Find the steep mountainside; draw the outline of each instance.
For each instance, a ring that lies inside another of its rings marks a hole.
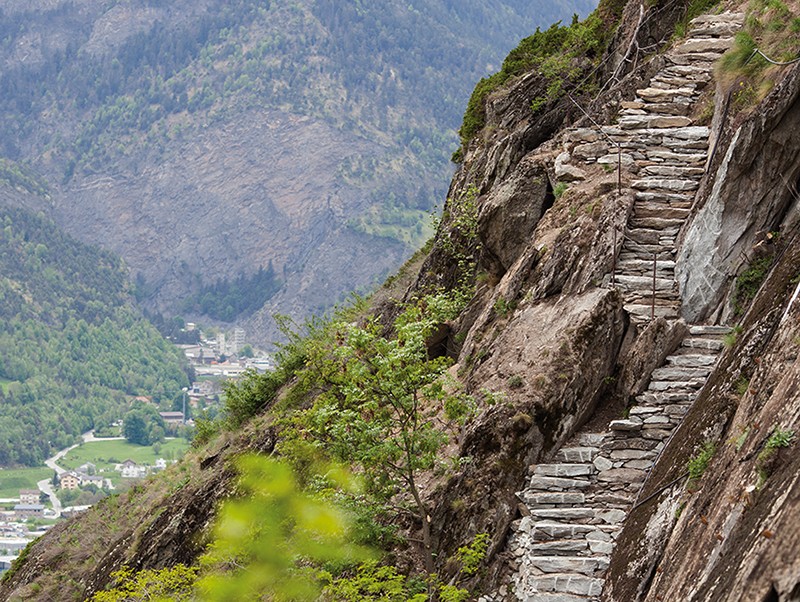
[[[325,309],[350,290],[370,286],[428,238],[426,215],[443,198],[453,137],[470,84],[493,67],[513,40],[543,24],[589,10],[590,2],[527,3],[507,1],[453,3],[442,1],[358,3],[305,0],[289,5],[261,0],[181,2],[5,2],[0,17],[2,155],[39,171],[49,183],[49,214],[71,234],[119,253],[138,276],[140,297],[147,307],[173,314],[198,308],[191,301],[204,284],[251,275],[272,262],[283,288],[265,310],[248,322],[250,333],[268,341],[274,332],[270,317],[275,310],[296,315]],[[231,319],[213,311],[205,319]]]
[[[182,355],[158,334],[133,306],[127,272],[118,258],[68,238],[48,219],[20,209],[4,208],[0,210],[0,392],[0,467],[18,464],[38,466],[55,451],[73,443],[79,435],[97,424],[108,424],[120,418],[127,409],[131,395],[174,396],[187,382]]]
[[[800,142],[795,135],[800,115],[800,6],[780,3],[608,3],[586,21],[537,33],[512,52],[499,73],[477,86],[463,133],[462,157],[433,243],[372,298],[373,322],[355,312],[298,338],[276,373],[250,383],[237,401],[249,400],[252,420],[238,432],[239,421],[195,452],[180,469],[188,478],[178,490],[154,485],[147,495],[167,510],[150,520],[135,497],[122,498],[50,533],[33,547],[0,592],[28,600],[36,587],[50,592],[68,571],[81,595],[105,586],[110,571],[124,562],[140,570],[194,562],[207,540],[186,538],[188,532],[210,537],[213,501],[234,489],[230,460],[243,450],[261,450],[285,457],[302,471],[317,453],[351,461],[359,469],[387,452],[383,440],[373,438],[374,454],[348,455],[384,416],[380,402],[385,386],[434,373],[444,380],[414,391],[413,423],[445,424],[419,447],[421,460],[438,440],[438,462],[420,463],[418,472],[384,504],[365,493],[356,506],[383,526],[399,525],[405,540],[385,542],[385,561],[413,579],[435,571],[439,582],[468,589],[469,600],[555,602],[662,600],[796,600],[800,589],[797,561],[800,297]],[[70,547],[77,533],[93,533],[91,556]],[[400,411],[404,389],[399,388],[387,412]],[[114,531],[97,528],[112,517],[120,521]],[[368,599],[370,580],[355,595]],[[454,424],[452,409],[467,409]]]

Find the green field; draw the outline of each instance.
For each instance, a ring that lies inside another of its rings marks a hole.
[[[37,481],[44,479],[53,477],[53,471],[47,468],[42,467],[40,468],[6,469],[0,469],[0,498],[13,498],[18,497],[19,489],[37,489]]]
[[[154,450],[153,446],[142,446],[129,443],[124,440],[101,441],[85,443],[71,451],[62,459],[58,461],[59,466],[66,469],[74,469],[87,462],[95,464],[97,468],[98,474],[112,479],[120,474],[114,471],[114,465],[129,459],[139,464],[152,465],[158,457],[162,457],[168,460],[179,459],[189,447],[189,443],[184,439],[174,439],[163,442],[160,446],[159,454]]]
[[[17,382],[18,381],[7,380],[9,379],[0,378],[0,389],[2,389],[3,394],[7,396],[9,389],[9,385],[10,385]]]

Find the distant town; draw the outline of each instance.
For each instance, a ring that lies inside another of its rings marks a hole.
[[[192,416],[204,411],[215,411],[219,405],[223,382],[239,379],[248,369],[263,373],[273,367],[273,357],[256,350],[246,342],[244,329],[236,328],[229,333],[215,332],[213,337],[207,337],[194,323],[186,323],[186,331],[197,331],[196,344],[178,344],[194,370],[195,380],[183,392],[183,407],[178,411],[158,411],[169,436],[162,442],[147,446],[132,446],[122,435],[124,425],[121,419],[108,427],[83,433],[81,442],[59,452],[45,462],[46,468],[29,470],[51,475],[36,481],[37,488],[28,487],[12,492],[4,490],[5,497],[0,497],[0,573],[10,568],[12,562],[31,541],[40,536],[59,521],[85,510],[108,495],[125,491],[133,484],[166,468],[178,460],[188,447],[187,435],[194,423]],[[150,405],[154,402],[148,396],[136,396],[130,402]],[[126,452],[140,457],[135,458],[123,456]],[[90,456],[94,461],[81,461]]]

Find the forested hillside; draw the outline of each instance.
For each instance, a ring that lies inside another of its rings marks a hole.
[[[539,26],[589,10],[590,0],[531,3],[505,0],[454,2],[447,0],[357,2],[306,0],[289,4],[264,0],[77,3],[59,1],[41,5],[7,1],[0,13],[0,125],[6,134],[0,142],[1,155],[41,174],[48,182],[52,217],[71,234],[118,252],[140,277],[146,307],[174,315],[187,295],[198,299],[239,279],[247,280],[271,261],[283,289],[271,298],[270,307],[249,321],[248,329],[267,335],[273,309],[299,314],[324,308],[351,289],[367,286],[394,267],[429,235],[426,213],[444,198],[458,125],[473,82],[497,67],[508,48]],[[244,319],[251,310],[208,313],[203,307],[228,307],[221,298],[194,304],[200,315],[227,321]]]
[[[73,443],[76,435],[100,423],[108,423],[122,416],[132,394],[171,397],[188,383],[179,351],[163,339],[130,303],[126,273],[119,258],[77,242],[61,233],[51,221],[23,210],[2,208],[0,212],[0,413],[0,466],[40,464],[50,452]]]

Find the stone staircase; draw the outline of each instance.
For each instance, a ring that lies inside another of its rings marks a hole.
[[[551,463],[533,466],[528,486],[518,494],[527,515],[513,524],[508,548],[513,556],[511,580],[496,593],[480,599],[485,602],[514,599],[529,602],[583,602],[600,599],[615,539],[653,464],[704,385],[715,364],[729,327],[693,325],[679,347],[652,375],[647,390],[638,396],[626,419],[612,420],[604,432],[580,432],[557,452]],[[692,21],[688,39],[666,53],[666,65],[632,101],[624,102],[618,124],[602,128],[606,136],[621,146],[623,163],[638,175],[630,183],[635,192],[634,210],[628,221],[613,283],[623,292],[625,307],[636,324],[648,321],[651,316],[678,319],[680,312],[680,296],[674,277],[677,235],[690,213],[708,159],[709,127],[693,125],[690,117],[705,85],[712,79],[713,64],[732,43],[735,32],[743,25],[743,13],[703,16]],[[580,167],[566,165],[573,157],[591,163],[616,165],[617,157],[599,136],[586,129],[574,131],[566,140],[578,143],[559,157],[557,169],[570,178],[582,178]]]
[[[666,54],[667,65],[651,80],[648,87],[637,91],[634,101],[623,102],[618,125],[603,127],[605,134],[621,147],[625,163],[636,166],[638,177],[630,183],[635,192],[634,210],[627,226],[615,276],[615,285],[624,292],[626,309],[636,322],[650,319],[651,315],[674,319],[679,316],[680,300],[674,277],[677,234],[688,217],[708,159],[709,127],[692,125],[690,115],[703,89],[712,78],[713,64],[733,43],[734,35],[742,25],[745,16],[739,12],[699,17],[692,22],[688,39]]]
[[[607,431],[599,433],[580,433],[558,451],[552,463],[535,465],[527,488],[518,494],[529,514],[515,523],[509,545],[516,562],[511,590],[514,599],[530,602],[582,602],[599,599],[614,543],[628,512],[648,473],[671,434],[696,398],[712,369],[723,346],[722,337],[731,329],[718,326],[692,326],[678,350],[668,357],[664,365],[654,371],[648,389],[638,397],[627,418],[611,421]]]

